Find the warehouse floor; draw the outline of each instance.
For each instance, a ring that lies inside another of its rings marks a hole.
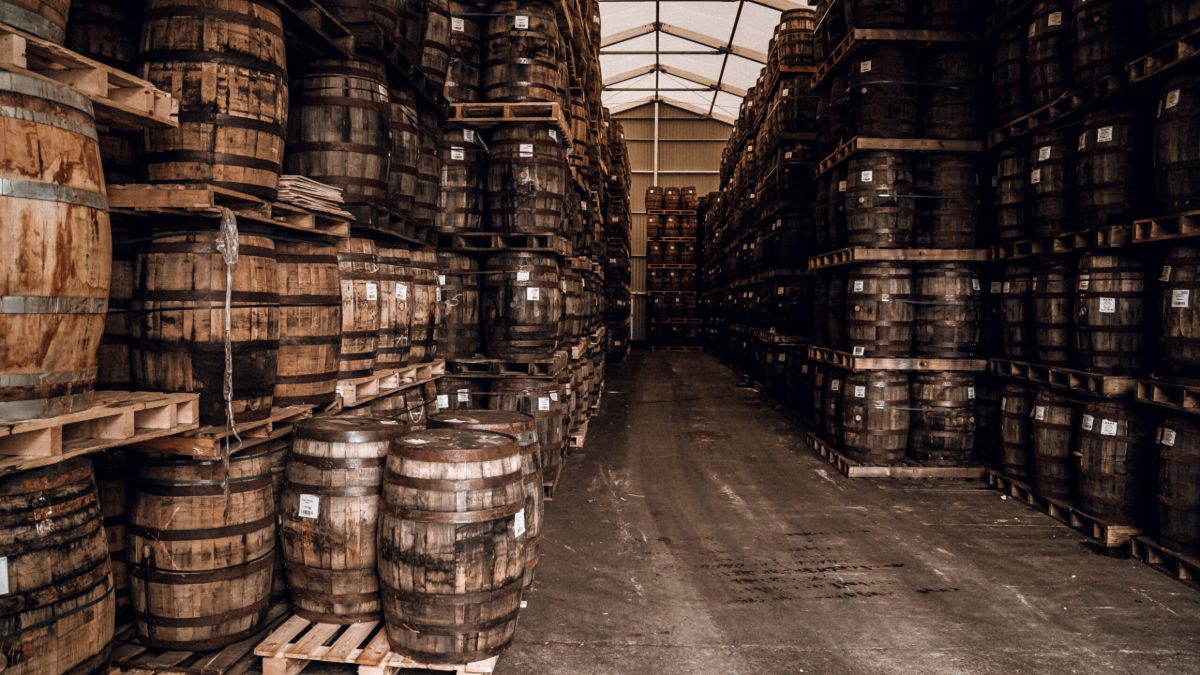
[[[848,481],[803,446],[796,429],[749,390],[737,388],[732,371],[705,354],[634,352],[621,370],[609,376],[603,414],[592,421],[585,451],[571,457],[548,515],[541,566],[514,645],[499,661],[499,675],[553,674],[910,673],[1200,673],[1200,593],[1135,562],[1098,555],[1073,531],[977,483],[953,481]]]

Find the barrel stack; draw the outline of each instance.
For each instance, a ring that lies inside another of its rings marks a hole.
[[[698,194],[694,186],[650,186],[645,192],[646,232],[647,343],[654,349],[680,350],[699,349],[701,334],[698,263],[700,252],[700,240],[697,223]]]

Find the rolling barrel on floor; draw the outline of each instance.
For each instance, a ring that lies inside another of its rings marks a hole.
[[[903,372],[866,371],[848,374],[842,386],[843,454],[864,464],[881,465],[895,464],[903,459],[908,445],[910,421],[910,395],[908,378]]]
[[[280,343],[273,401],[275,407],[311,404],[321,407],[333,402],[336,395],[341,337],[341,295],[336,248],[333,244],[280,241],[276,243],[276,264],[280,304]]]

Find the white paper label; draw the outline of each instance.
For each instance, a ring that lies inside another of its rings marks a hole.
[[[515,28],[520,29],[529,29],[529,17],[524,15],[518,15],[514,17],[514,24]]]
[[[551,410],[551,400],[549,396],[542,396],[538,398],[538,411],[545,412]]]
[[[378,284],[368,282],[366,285],[366,299],[369,301],[378,301]]]
[[[1044,146],[1038,149],[1038,161],[1045,161],[1050,159],[1052,151],[1052,146]]]
[[[847,181],[843,180],[838,182],[838,192],[846,192],[847,188]]]
[[[1061,26],[1063,21],[1063,12],[1058,11],[1056,12],[1052,12],[1048,17],[1047,25],[1053,27],[1056,26]]]
[[[1176,441],[1176,433],[1173,429],[1163,428],[1160,431],[1161,443],[1166,446],[1173,447]]]
[[[440,302],[443,298],[442,288],[440,286],[435,288],[436,294],[436,300]]]
[[[1077,149],[1080,150],[1085,150],[1087,143],[1087,132],[1079,135]]]
[[[298,515],[300,518],[315,519],[319,517],[319,507],[320,501],[318,495],[306,494],[299,494],[299,500]]]
[[[1085,413],[1082,417],[1081,427],[1085,430],[1090,431],[1094,428],[1094,416]]]
[[[526,287],[526,300],[531,301],[540,301],[540,287]]]
[[[472,129],[463,129],[463,141],[470,143],[474,143],[476,139],[476,132]]]
[[[465,158],[465,153],[463,149],[464,148],[452,147],[450,152],[450,156],[452,160],[456,160],[460,161]]]
[[[554,140],[557,141],[559,140],[557,130],[553,129],[549,129],[548,132],[549,137]]]
[[[860,175],[860,179],[862,183],[869,183],[873,182],[873,171],[869,170],[866,171],[862,171]]]
[[[1114,129],[1111,125],[1106,127],[1102,127],[1097,130],[1097,143],[1105,143],[1113,141]]]
[[[990,293],[997,294],[1001,292],[1003,285],[999,282],[991,282],[990,287]]]
[[[1005,293],[1009,293],[1011,289],[1011,283],[1006,281],[1007,282],[1003,282],[1002,287],[1002,292]]]
[[[1046,411],[1044,406],[1036,406],[1034,416],[1036,420],[1040,421],[1044,421]]]
[[[559,396],[557,391],[551,391],[549,394],[550,399],[557,402],[559,400]]]
[[[529,281],[530,279],[530,272],[527,270],[518,270],[516,273],[516,278],[518,282]]]
[[[852,356],[863,356],[865,353],[865,347],[861,346],[854,346],[852,349]]]
[[[853,394],[855,398],[865,398],[866,392],[866,387],[856,385],[853,390]]]
[[[872,60],[865,60],[860,63],[860,73],[866,73],[872,70]]]
[[[969,400],[974,400],[976,397],[976,391],[974,386],[968,386],[967,389],[967,395]]]
[[[862,280],[854,280],[852,285],[854,293],[863,292],[865,286],[864,285],[865,282]]]
[[[457,392],[457,401],[460,403],[470,403],[470,391],[467,389],[458,389]]]
[[[1112,314],[1116,312],[1116,298],[1106,297],[1101,297],[1099,300],[1099,309],[1100,313],[1108,314]]]
[[[407,284],[397,283],[395,291],[395,295],[396,299],[403,301],[407,301],[408,292],[408,288]]]
[[[444,286],[446,283],[446,275],[444,274],[439,274],[437,278],[439,286]]]
[[[777,295],[783,295],[785,292],[785,288],[783,287],[778,287],[777,290]]]
[[[449,408],[449,394],[438,394],[436,400],[436,404],[438,409],[442,409]]]
[[[1090,278],[1086,276],[1081,276],[1078,283],[1078,290],[1088,290],[1090,286]]]
[[[2,556],[0,559],[0,595],[8,594],[10,590],[9,585],[9,580],[7,556]]]
[[[840,392],[840,379],[833,379],[830,383],[830,388],[832,392]]]
[[[1171,294],[1171,308],[1187,308],[1190,303],[1190,289],[1174,289]]]
[[[523,509],[515,514],[513,524],[514,536],[518,537],[522,536],[526,533],[525,514],[524,509]]]
[[[1040,183],[1041,179],[1041,169],[1035,169],[1031,172],[1030,179],[1031,184],[1036,184]]]
[[[1117,433],[1118,425],[1117,421],[1102,419],[1100,433],[1105,436],[1115,436]]]
[[[1169,109],[1178,105],[1181,97],[1181,90],[1176,89],[1168,93],[1166,97],[1165,108]]]
[[[981,286],[979,278],[972,278],[971,281],[972,290],[977,291],[981,291]]]
[[[1170,280],[1172,272],[1172,265],[1164,265],[1161,272],[1159,281],[1166,282]]]
[[[530,158],[534,156],[534,144],[519,144],[519,156],[522,158]]]
[[[465,21],[460,17],[451,17],[451,27],[452,31],[461,32],[465,31]]]

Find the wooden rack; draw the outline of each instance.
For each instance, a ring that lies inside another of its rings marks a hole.
[[[847,457],[834,448],[813,432],[805,432],[805,442],[810,448],[833,466],[844,476],[852,479],[865,478],[924,479],[958,479],[975,480],[984,478],[986,468],[979,466],[967,466],[963,467],[926,465],[907,459],[895,465],[867,465]]]
[[[816,68],[810,87],[815,90],[824,84],[831,73],[843,64],[846,58],[865,43],[887,41],[896,42],[968,44],[978,42],[981,37],[977,33],[966,31],[911,29],[856,28],[849,30],[847,35],[832,51],[829,57]]]
[[[409,390],[434,382],[445,374],[447,361],[439,359],[429,362],[410,365],[405,367],[378,371],[368,376],[352,379],[340,380],[337,385],[338,400],[334,409],[353,408],[390,395]]]
[[[1000,359],[991,359],[990,371],[995,375],[1024,381],[1034,385],[1044,385],[1088,396],[1107,398],[1124,396],[1136,392],[1137,380],[1132,376],[1105,374],[1048,365]]]
[[[1030,508],[1047,515],[1092,539],[1099,546],[1110,549],[1126,546],[1132,538],[1140,534],[1141,530],[1135,526],[1112,523],[1104,519],[1093,516],[1063,501],[1039,495],[1027,485],[1009,478],[996,471],[988,470],[986,480],[990,486],[1025,504]]]
[[[1106,77],[1089,86],[1067,92],[1058,98],[991,131],[987,137],[987,147],[991,148],[1024,136],[1037,129],[1058,123],[1080,112],[1098,102],[1109,99],[1125,90],[1127,86],[1126,76],[1120,75]]]
[[[808,356],[810,360],[822,363],[853,372],[877,370],[912,372],[937,372],[941,371],[962,372],[986,372],[988,368],[988,360],[981,358],[936,358],[915,356],[903,357],[869,357],[856,355],[839,350],[815,346],[808,346]]]
[[[558,102],[527,102],[515,103],[496,102],[492,103],[451,103],[449,121],[484,128],[513,123],[531,123],[552,124],[557,128],[560,143],[566,148],[572,148],[574,144],[572,132]]]
[[[989,252],[985,249],[953,249],[879,248],[853,247],[841,249],[809,258],[808,269],[812,271],[840,266],[870,262],[906,262],[915,263],[938,262],[983,262],[989,259]]]
[[[267,417],[259,420],[237,423],[232,430],[223,425],[211,425],[171,436],[135,443],[139,449],[156,454],[189,457],[206,461],[222,457],[226,446],[234,453],[286,436],[292,432],[294,424],[312,416],[315,405],[299,405],[273,409]]]
[[[983,142],[971,140],[934,139],[920,138],[886,138],[857,136],[841,143],[833,152],[818,163],[817,172],[819,176],[824,174],[858,152],[878,150],[913,152],[978,152],[983,150]]]

